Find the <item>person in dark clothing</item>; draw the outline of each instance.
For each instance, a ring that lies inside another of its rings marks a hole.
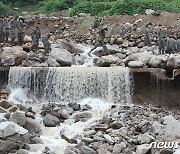
[[[40,23],[37,23],[34,27],[31,34],[32,38],[32,44],[31,49],[33,50],[37,50],[39,45],[39,40],[41,37],[41,32],[39,27],[40,25]]]
[[[90,56],[90,53],[97,48],[97,47],[102,46],[104,50],[107,50],[107,48],[105,44],[104,45],[105,34],[107,30],[108,32],[108,29],[106,28],[101,29],[98,33],[98,35],[95,46],[89,51],[88,55]]]
[[[153,24],[149,23],[145,26],[144,33],[144,45],[147,46],[151,46],[150,32],[150,26]]]

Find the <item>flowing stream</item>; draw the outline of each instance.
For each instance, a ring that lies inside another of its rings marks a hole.
[[[60,132],[63,132],[67,137],[72,138],[77,135],[83,136],[84,129],[89,127],[97,122],[101,118],[109,114],[108,110],[109,110],[114,103],[123,105],[127,104],[131,104],[131,100],[132,84],[131,76],[127,68],[120,67],[100,68],[93,67],[61,68],[33,68],[11,67],[9,74],[8,86],[11,90],[10,100],[16,101],[16,103],[21,103],[26,106],[31,106],[37,111],[35,112],[40,113],[40,109],[43,103],[47,103],[52,102],[59,103],[76,102],[81,105],[89,104],[92,108],[90,111],[93,116],[88,121],[84,122],[75,122],[73,115],[62,123],[57,127],[44,127],[42,122],[42,118],[39,113],[36,118],[42,126],[43,134],[42,132],[41,138],[44,144],[38,145],[31,145],[31,153],[37,154],[42,152],[40,151],[46,146],[47,146],[58,154],[63,154],[65,149],[71,145],[63,139],[61,139]],[[36,104],[30,104],[26,103],[30,96],[36,96],[38,103]]]

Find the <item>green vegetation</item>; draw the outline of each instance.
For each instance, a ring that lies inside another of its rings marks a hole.
[[[7,13],[8,9],[9,6],[13,7],[17,6],[18,7],[32,5],[30,6],[35,5],[39,7],[39,8],[36,13],[49,13],[56,12],[64,10],[68,10],[71,16],[72,15],[76,15],[80,13],[88,13],[92,15],[102,16],[107,15],[114,15],[127,14],[129,15],[140,14],[144,13],[146,9],[152,9],[156,11],[165,11],[169,12],[180,13],[180,0],[170,0],[172,1],[166,0],[25,0],[27,1],[21,0],[0,0],[0,14],[5,13]]]

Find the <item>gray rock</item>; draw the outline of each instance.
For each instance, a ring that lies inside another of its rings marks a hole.
[[[10,136],[12,136],[16,134],[24,135],[24,134],[28,133],[28,130],[25,129],[21,127],[15,123],[14,122],[10,122],[6,121],[7,122],[1,122],[0,125],[0,138],[5,139]]]
[[[4,66],[8,66],[17,65],[21,64],[21,63],[27,56],[27,54],[24,50],[23,52],[23,48],[19,46],[14,46],[12,47],[4,47],[1,54],[0,53],[0,58],[1,62]]]
[[[35,137],[31,138],[30,144],[43,144],[43,143],[40,137]]]
[[[105,133],[104,137],[107,143],[112,144],[114,143],[114,141],[110,135],[106,134]]]
[[[10,117],[10,120],[21,126],[24,126],[26,121],[26,118],[24,113],[16,111],[17,112],[12,113]]]
[[[146,15],[154,14],[155,12],[155,11],[151,9],[147,9],[145,12]]]
[[[96,66],[101,67],[110,67],[111,64],[116,64],[120,59],[117,57],[113,55],[109,55],[107,56],[103,56],[95,60],[95,62]]]
[[[61,66],[71,66],[73,62],[73,59],[71,53],[65,49],[55,48],[53,48],[50,54],[60,65]]]
[[[76,53],[76,54],[85,52],[83,51],[81,46],[76,44],[72,42],[61,41],[61,47],[67,50],[72,54]]]
[[[17,151],[17,154],[28,154],[29,152],[28,151],[24,149],[21,149]]]
[[[148,144],[144,144],[137,146],[136,153],[137,154],[145,154],[149,151],[150,147],[150,145]]]
[[[121,153],[124,148],[126,148],[126,144],[123,142],[119,143],[121,144],[115,144],[113,148],[113,154],[117,154]]]
[[[154,141],[154,138],[148,134],[146,132],[145,134],[141,134],[137,137],[139,138],[137,139],[140,144],[147,144],[151,142],[153,139]]]
[[[49,67],[60,67],[59,63],[54,59],[52,58],[48,58],[47,62]]]
[[[92,113],[87,111],[83,111],[85,112],[80,112],[75,114],[75,120],[76,122],[81,121],[86,121],[92,117]]]
[[[139,68],[144,66],[142,65],[144,65],[142,61],[130,61],[128,64],[129,67],[134,68]]]
[[[70,116],[68,112],[66,111],[68,110],[59,110],[58,113],[60,116],[60,118],[64,119],[68,119]]]
[[[152,67],[156,68],[160,66],[161,62],[161,59],[157,57],[152,57],[149,61],[149,65]]]
[[[80,149],[80,154],[96,154],[96,151],[86,146],[81,146]]]
[[[39,123],[34,119],[30,118],[27,118],[26,120],[26,124],[25,122],[24,128],[26,128],[30,134],[38,134],[38,135],[42,133],[41,127]]]
[[[46,114],[45,118],[43,120],[45,126],[48,127],[54,127],[61,122],[60,121],[57,117],[56,117],[49,114]]]

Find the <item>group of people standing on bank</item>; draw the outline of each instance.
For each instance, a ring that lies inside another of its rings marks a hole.
[[[27,24],[26,26],[25,22],[24,18],[16,16],[11,18],[7,17],[0,16],[0,43],[8,43],[8,42],[12,45],[14,45],[18,44],[19,45],[23,45],[24,41],[25,33],[25,29],[27,28]],[[33,28],[31,33],[32,43],[31,41],[32,45],[31,48],[33,51],[38,50],[39,45],[39,41],[41,37],[40,23],[38,22]],[[44,35],[42,39],[42,44],[43,42],[45,52],[47,53],[51,51],[51,45],[49,41],[49,39],[51,35],[51,33],[47,33],[49,34]],[[17,38],[17,43],[16,41]]]
[[[18,45],[22,45],[23,43],[24,38],[25,34],[24,36],[25,31],[24,30],[26,26],[25,21],[24,23],[24,18],[16,16],[14,17],[10,17],[12,18],[0,16],[0,43],[7,43],[9,40],[10,38],[10,42],[13,46],[15,43],[16,37],[18,41]]]
[[[166,28],[160,24],[159,25],[159,32],[158,30],[157,35],[159,42],[158,40],[159,52],[160,54],[164,54],[166,53],[171,54],[176,52],[180,52],[180,36],[177,36],[175,39],[175,36],[169,35],[171,36],[167,36],[167,28]],[[151,46],[151,25],[153,24],[149,23],[145,26],[144,33],[144,45],[147,46]]]

